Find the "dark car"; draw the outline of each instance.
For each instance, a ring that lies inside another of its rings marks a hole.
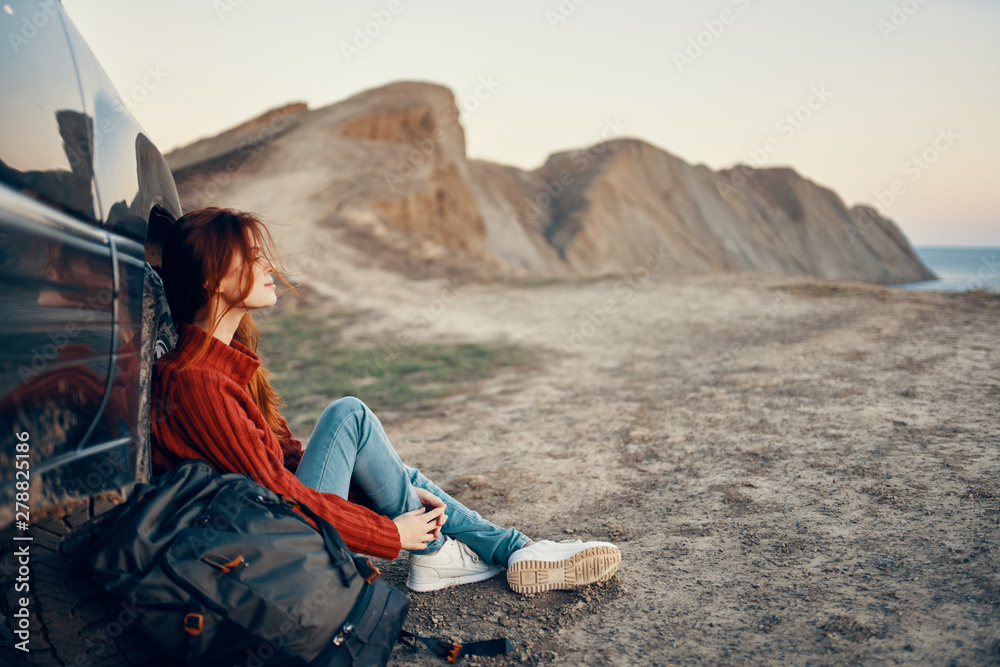
[[[69,665],[86,656],[109,655],[99,643],[87,648],[86,628],[94,625],[95,613],[82,614],[87,588],[68,573],[66,538],[122,499],[136,482],[149,476],[149,384],[156,336],[154,274],[164,233],[181,212],[173,177],[162,155],[139,126],[58,1],[9,0],[0,9],[0,92],[0,416],[0,605],[9,624],[0,627],[0,661],[9,656]],[[10,648],[19,641],[15,616],[28,599],[30,655]],[[17,583],[23,560],[31,561],[25,591]],[[18,556],[30,547],[31,559]]]

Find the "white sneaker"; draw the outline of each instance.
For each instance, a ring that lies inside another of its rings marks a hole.
[[[409,573],[406,584],[412,591],[423,592],[438,590],[458,585],[486,580],[497,574],[504,568],[484,562],[476,552],[462,542],[446,537],[445,543],[438,552],[426,555],[410,554]]]
[[[536,593],[551,590],[567,590],[590,584],[609,580],[617,571],[621,561],[621,552],[615,545],[606,542],[571,540],[557,542],[542,540],[516,551],[509,557],[507,578],[510,588],[516,593]]]

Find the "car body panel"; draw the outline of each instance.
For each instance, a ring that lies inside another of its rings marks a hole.
[[[0,5],[0,26],[11,48],[0,49],[0,128],[0,330],[0,438],[14,438],[14,433],[29,433],[32,510],[58,508],[59,504],[121,487],[134,479],[140,438],[148,437],[148,424],[143,423],[146,384],[138,379],[143,369],[143,292],[147,259],[155,264],[160,257],[157,245],[171,222],[182,214],[176,189],[166,162],[131,114],[58,2],[17,0]],[[0,527],[11,523],[14,506],[14,441],[0,444]]]
[[[4,4],[0,16],[0,33],[8,37],[9,47],[0,51],[0,79],[4,93],[0,100],[0,180],[34,192],[40,197],[88,219],[96,218],[96,194],[93,187],[90,153],[90,121],[83,103],[74,57],[67,39],[61,11],[42,3],[15,0]]]

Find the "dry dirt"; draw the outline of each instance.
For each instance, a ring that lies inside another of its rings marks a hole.
[[[581,590],[521,596],[509,591],[503,578],[433,593],[413,594],[407,630],[467,642],[506,635],[516,647],[509,657],[474,659],[483,664],[689,665],[694,664],[890,664],[967,665],[1000,663],[1000,466],[998,298],[919,292],[763,274],[679,275],[642,269],[597,281],[510,284],[394,279],[357,269],[334,285],[312,285],[340,307],[361,308],[368,314],[345,332],[354,341],[426,340],[512,342],[538,349],[540,361],[529,368],[507,369],[428,415],[379,414],[402,458],[496,523],[516,526],[534,538],[612,540],[623,550],[622,567],[613,581]],[[427,650],[398,646],[391,665],[441,665]],[[403,587],[406,560],[382,564],[387,580]]]

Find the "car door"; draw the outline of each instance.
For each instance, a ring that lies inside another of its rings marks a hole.
[[[8,37],[0,56],[0,200],[0,438],[8,440],[26,432],[29,444],[32,505],[57,503],[64,496],[89,496],[95,491],[127,483],[129,433],[109,413],[113,382],[114,351],[118,348],[118,300],[123,280],[114,235],[99,227],[99,203],[94,182],[93,151],[94,121],[83,101],[75,60],[58,3],[15,1],[5,3],[0,14],[0,32]],[[14,505],[13,440],[0,443],[0,526],[9,523]]]

